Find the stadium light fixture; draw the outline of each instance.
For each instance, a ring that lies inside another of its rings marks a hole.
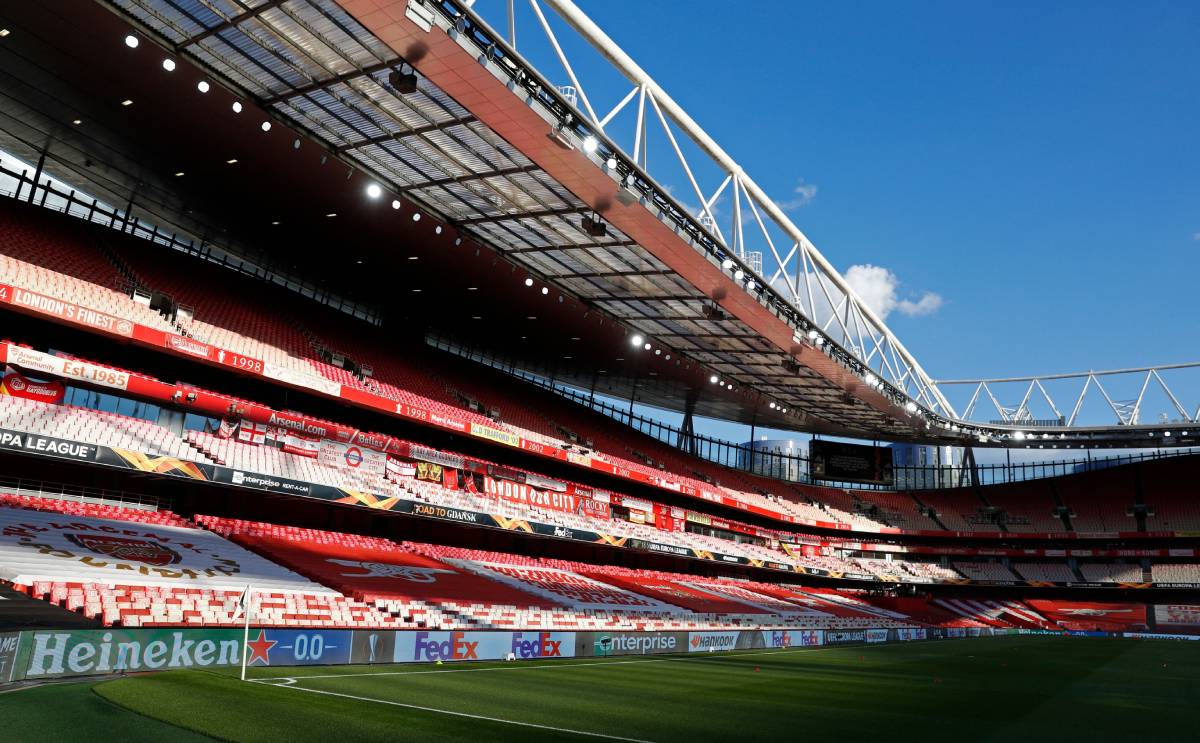
[[[272,126],[271,121],[265,121],[261,123],[261,128],[263,132],[269,132]]]
[[[73,119],[72,123],[77,126],[82,124],[83,123],[81,119]]]
[[[399,210],[401,207],[401,203],[398,199],[394,199],[391,203],[392,208],[395,210]]]
[[[130,34],[125,37],[124,42],[127,47],[132,49],[136,49],[139,45],[139,40],[134,34]],[[7,35],[6,33],[3,35]]]
[[[1026,436],[1024,432],[1018,431],[1013,434],[1013,436],[1017,441],[1024,440]]]
[[[403,67],[393,70],[390,74],[388,80],[390,87],[397,93],[403,95],[411,94],[417,92],[417,76],[414,69],[409,65],[403,65],[409,67],[407,72],[402,71]]]
[[[712,375],[711,377],[710,375],[710,383],[716,384],[719,381],[717,376],[716,375]]]
[[[722,268],[727,271],[732,269],[734,265],[734,261],[727,258],[722,263]]]
[[[534,282],[532,278],[531,277],[527,277],[524,281],[525,286],[528,287],[532,287]]]
[[[777,407],[775,403],[774,402],[770,402],[769,404],[769,408],[773,410]]]
[[[443,229],[441,225],[436,225],[434,231],[435,235],[439,235],[442,234]]]
[[[210,88],[210,84],[204,80],[202,80],[197,83],[197,88],[200,93],[205,93],[209,92]]]
[[[593,136],[588,135],[583,142],[583,148],[585,152],[592,153],[596,151],[599,145],[598,140]]]
[[[618,162],[615,158],[610,157],[606,162],[606,166],[611,170],[615,170],[617,168]]]
[[[181,177],[185,175],[185,171],[179,171],[174,173],[175,178],[176,177]]]
[[[414,213],[412,217],[412,221],[416,222],[420,221],[422,215],[418,212]]]
[[[754,280],[752,279],[747,282],[745,287],[747,291],[753,291],[756,285]]]
[[[547,287],[542,287],[541,289],[541,293],[542,295],[546,295],[550,292],[549,291]]]
[[[865,379],[866,384],[871,387],[875,387],[879,381],[873,374],[868,373]]]
[[[814,342],[819,336],[819,332],[815,329],[810,329],[808,332],[808,338]]]
[[[162,63],[163,69],[168,72],[173,72],[176,68],[176,64],[174,60],[170,58],[165,58]]]
[[[740,268],[734,272],[734,276],[735,280],[739,282],[744,278],[744,273]]]
[[[227,165],[228,164],[235,164],[239,161],[238,160],[237,158],[231,158],[226,160]]]
[[[378,184],[372,183],[365,188],[366,195],[370,198],[375,199],[382,197],[382,188]]]
[[[337,216],[337,213],[333,212],[325,214],[326,219],[327,218],[333,218]]]
[[[910,400],[905,405],[905,410],[910,413],[916,412],[917,408],[916,403]]]
[[[786,414],[787,412],[787,408],[785,407],[783,408],[781,408],[781,412]]]
[[[121,105],[125,107],[132,105],[133,101],[130,99],[126,99],[122,101],[121,102],[120,106]]]
[[[241,113],[243,109],[242,103],[238,101],[234,101],[232,104],[232,109],[234,113]]]
[[[646,342],[642,345],[644,350],[649,350],[652,348],[652,344],[650,342]]]
[[[631,339],[631,345],[636,348],[641,346],[644,341],[643,336],[635,334]]]

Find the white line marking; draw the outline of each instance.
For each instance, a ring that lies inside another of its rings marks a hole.
[[[476,672],[535,670],[546,670],[563,668],[652,663],[710,661],[724,658],[767,655],[786,653],[857,648],[877,648],[901,646],[912,646],[965,639],[985,639],[981,638],[937,638],[929,640],[868,644],[860,643],[841,645],[801,646],[736,653],[722,652],[709,654],[697,653],[688,656],[659,658],[640,656],[638,660],[574,663],[563,663],[540,661],[531,661],[526,665],[486,667],[455,668],[423,671],[392,671],[304,675],[295,677],[268,677],[249,680],[261,682],[334,678],[350,678],[368,676],[400,676]]]
[[[293,685],[272,684],[262,680],[251,680],[255,683],[305,692],[351,699],[359,701],[375,703],[440,714],[518,726],[604,739],[624,741],[631,743],[653,743],[646,740],[552,726],[534,723],[517,721],[487,716],[434,708],[388,700],[370,698],[342,693],[306,688]]]

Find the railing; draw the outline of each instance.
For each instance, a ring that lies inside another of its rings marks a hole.
[[[121,490],[114,490],[50,482],[36,479],[0,477],[0,493],[41,497],[64,501],[131,508],[148,511],[157,511],[163,509],[163,500],[156,496],[128,492]]]
[[[426,340],[431,346],[472,361],[486,365],[579,404],[667,445],[719,465],[782,481],[865,490],[917,490],[961,487],[972,484],[972,468],[952,465],[893,465],[894,485],[885,486],[812,479],[807,456],[740,444],[700,434],[688,434],[678,427],[634,412],[628,404],[618,406],[587,392],[562,384],[496,359],[442,336],[430,335]],[[1089,454],[1087,458],[1029,463],[1013,463],[974,465],[974,476],[981,486],[1048,478],[1169,457],[1198,453],[1200,449],[1192,447],[1096,458]]]

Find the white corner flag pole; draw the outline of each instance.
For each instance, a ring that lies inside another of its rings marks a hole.
[[[252,590],[251,586],[247,585],[244,595],[244,605],[243,609],[244,619],[244,636],[241,655],[241,681],[246,681],[246,672],[250,622]]]

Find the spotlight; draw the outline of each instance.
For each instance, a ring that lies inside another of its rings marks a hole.
[[[725,270],[729,270],[733,268],[734,262],[730,259],[725,259],[722,263],[722,268]]]
[[[125,107],[132,105],[133,101],[130,99],[126,99],[122,101],[121,102],[120,106],[121,105]]]
[[[808,332],[808,338],[811,340],[815,340],[819,337],[819,332],[815,329],[810,329]]]
[[[372,183],[366,187],[366,194],[369,198],[376,199],[381,197],[382,193],[382,188],[378,184]]]
[[[232,109],[234,113],[240,113],[243,109],[241,102],[235,101],[232,105]]]
[[[744,277],[744,272],[739,268],[734,274],[735,280],[740,282]]]
[[[907,412],[912,413],[917,410],[917,405],[911,400],[906,403],[905,408]]]
[[[745,289],[748,291],[753,291],[756,285],[753,279],[747,281]]]
[[[547,287],[542,287],[541,292],[542,295],[547,295],[549,291]]]
[[[769,408],[773,410],[774,409],[776,408],[776,404],[773,402],[772,401],[769,405]]]
[[[589,136],[584,139],[583,148],[586,152],[591,153],[595,152],[599,144],[597,139],[593,136]]]
[[[389,84],[396,93],[404,95],[415,93],[417,90],[417,76],[413,68],[409,66],[409,72],[402,72],[400,69],[394,70],[390,73],[388,80]]]
[[[135,35],[130,34],[125,37],[124,42],[126,46],[132,49],[136,49],[139,45],[139,40]]]
[[[718,378],[715,374],[710,377],[710,383],[714,383],[714,384],[718,382]]]
[[[210,84],[206,81],[202,80],[197,83],[197,89],[202,93],[207,93],[210,89]]]
[[[261,125],[261,130],[264,132],[269,132],[272,126],[269,121],[264,121]]]
[[[643,344],[644,351],[645,350],[649,350],[652,348],[652,344],[648,342],[647,342]]]
[[[875,387],[879,380],[872,374],[868,374],[865,378],[865,382],[871,387]]]
[[[583,231],[590,236],[595,237],[604,237],[607,233],[607,225],[596,213],[583,217],[581,223]]]
[[[165,58],[162,63],[162,66],[165,71],[170,72],[174,71],[176,67],[176,64],[174,60],[169,58]]]
[[[412,217],[412,221],[416,222],[421,220],[421,213],[414,213]]]
[[[525,286],[528,287],[532,287],[534,282],[532,278],[527,277],[524,282]]]
[[[441,225],[436,225],[434,231],[436,235],[440,235],[442,233],[443,229]]]
[[[781,412],[783,413],[787,413],[787,408],[781,408]]]
[[[611,170],[615,170],[618,165],[618,161],[614,158],[610,157],[606,162],[607,167]]]
[[[392,208],[395,210],[399,210],[401,207],[401,202],[398,200],[393,200],[391,204]]]
[[[631,339],[631,345],[634,347],[638,347],[642,345],[644,341],[643,336],[635,334]]]

